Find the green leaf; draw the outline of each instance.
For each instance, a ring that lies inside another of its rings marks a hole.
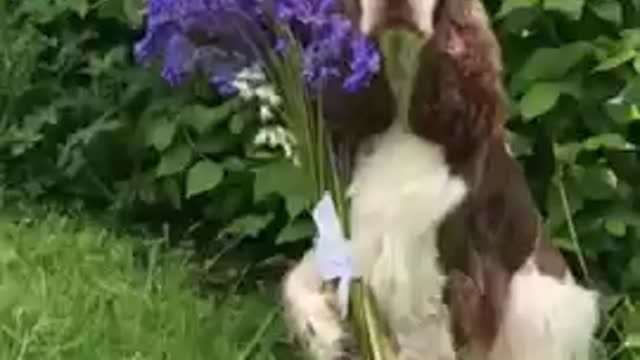
[[[115,1],[102,1],[96,5],[98,16],[102,18],[113,18],[126,23],[127,21],[126,16],[124,13],[122,1]]]
[[[604,104],[604,108],[608,116],[615,122],[623,125],[637,120],[637,117],[635,113],[634,105],[629,103],[625,101],[618,101],[622,98],[608,101]]]
[[[316,230],[315,225],[312,220],[307,218],[297,220],[293,221],[286,226],[279,234],[276,240],[276,245],[285,244],[312,237],[315,233]]]
[[[84,18],[88,13],[90,9],[90,5],[88,0],[67,0],[68,5],[70,9],[71,9],[78,14],[80,18]]]
[[[182,205],[182,195],[181,186],[175,178],[165,178],[163,182],[162,181],[162,186],[166,195],[171,202],[172,206],[176,209],[181,209]]]
[[[530,120],[546,113],[554,107],[562,93],[562,88],[555,83],[536,83],[526,92],[520,102],[520,110],[522,115],[525,120]]]
[[[149,143],[156,148],[157,151],[164,151],[170,146],[177,131],[177,126],[175,122],[172,122],[165,119],[154,124],[154,126],[149,130],[148,139]]]
[[[171,149],[164,153],[156,169],[156,176],[161,177],[175,174],[183,171],[189,164],[192,158],[192,151],[190,147],[184,144],[182,144]]]
[[[515,157],[523,156],[527,156],[532,154],[532,148],[533,144],[531,139],[524,136],[515,132],[509,132],[509,141],[510,147]]]
[[[571,240],[571,239],[564,237],[554,237],[552,240],[553,244],[561,250],[573,253],[577,250],[575,245]]]
[[[554,146],[554,153],[558,161],[567,164],[574,164],[583,147],[582,143],[574,142],[568,142],[570,143],[556,144]]]
[[[242,237],[256,237],[270,224],[274,217],[274,213],[270,213],[266,214],[260,215],[251,214],[240,217],[233,220],[232,223],[227,226],[222,230],[222,234],[229,235],[234,235]]]
[[[584,141],[584,145],[586,149],[591,151],[600,149],[619,150],[631,150],[635,147],[630,143],[623,137],[619,134],[615,133],[608,133],[590,137]]]
[[[636,349],[640,348],[640,333],[631,333],[626,336],[623,344],[624,348],[631,349]]]
[[[604,225],[607,232],[613,236],[617,237],[621,237],[625,236],[627,231],[627,227],[625,223],[621,221],[615,220],[606,220]]]
[[[638,54],[636,50],[631,48],[624,48],[612,56],[607,58],[598,64],[594,70],[595,72],[606,71],[616,68],[630,61],[635,58]]]
[[[633,258],[628,263],[624,272],[623,277],[624,282],[637,288],[638,281],[640,278],[640,255],[632,254]],[[635,333],[628,336],[625,340],[625,347],[632,348],[640,348],[640,337],[638,333]],[[632,320],[637,323],[637,318]]]
[[[514,34],[520,38],[526,33],[530,34],[532,29],[535,29],[535,23],[539,18],[539,17],[544,15],[543,12],[533,8],[527,7],[520,7],[508,12],[508,13],[503,19],[500,25],[501,32]]]
[[[640,107],[637,105],[633,104],[631,107],[630,114],[630,120],[635,121],[636,121],[640,120]]]
[[[555,229],[562,225],[566,222],[565,210],[563,204],[560,189],[555,184],[548,190],[546,201],[546,208],[548,212],[548,216],[547,221],[551,229]],[[564,187],[569,205],[569,211],[572,216],[584,208],[584,199],[578,188],[574,186],[574,181],[568,178],[563,180],[564,182]]]
[[[17,3],[19,7],[16,13],[28,16],[37,22],[42,23],[46,23],[50,22],[58,16],[59,16],[69,9],[68,4],[61,2],[56,2],[37,0],[24,0]]]
[[[105,18],[113,18],[125,24],[134,29],[139,29],[143,24],[143,17],[145,10],[145,0],[107,0],[96,2],[93,6],[97,7],[98,16]]]
[[[577,20],[581,18],[583,9],[585,4],[585,0],[544,0],[544,4],[543,6],[545,10],[556,11],[560,12],[564,14],[573,20]]]
[[[244,129],[251,120],[255,119],[255,113],[249,110],[245,110],[240,112],[233,115],[230,121],[229,125],[229,129],[232,134],[237,135],[241,134]]]
[[[195,130],[200,134],[202,134],[208,131],[213,127],[217,125],[221,122],[229,118],[234,110],[235,104],[233,101],[229,101],[217,107],[210,108],[202,105],[195,105],[187,107],[181,112],[180,117],[181,121]]]
[[[498,19],[506,16],[512,12],[517,9],[532,7],[540,4],[540,0],[504,0],[497,15]]]
[[[275,193],[280,195],[284,198],[289,216],[292,218],[311,206],[311,202],[313,195],[308,183],[308,177],[302,172],[301,168],[296,166],[287,160],[281,160],[262,167],[256,170],[256,177],[254,185],[254,192],[256,199],[260,200]]]
[[[636,73],[640,74],[640,55],[637,55],[633,62],[633,66]]]
[[[575,66],[592,52],[592,47],[589,43],[583,42],[575,42],[560,47],[552,48],[540,48],[535,51],[524,65],[522,69],[515,75],[519,80],[527,82],[538,80],[556,80],[563,77]]]
[[[143,18],[145,3],[143,0],[122,0],[122,5],[124,13],[128,22],[132,27],[137,28],[141,26],[143,22]]]
[[[197,151],[206,154],[219,154],[230,151],[233,147],[237,146],[239,142],[238,137],[233,136],[225,131],[215,131],[217,132],[200,137],[196,143],[196,147]]]
[[[622,36],[623,44],[628,47],[635,48],[636,48],[640,46],[640,28],[636,27],[634,28],[629,28],[625,29],[620,32],[621,38]]]
[[[612,23],[618,26],[622,23],[623,17],[623,10],[621,4],[616,0],[605,0],[593,3],[589,3],[589,6],[594,13],[599,17],[604,20]]]
[[[640,74],[627,83],[625,87],[622,92],[622,98],[628,102],[636,105],[640,105]]]
[[[191,167],[187,175],[186,188],[186,196],[189,198],[215,188],[219,184],[220,184],[224,176],[224,169],[215,162],[207,160],[202,160]]]
[[[576,182],[580,188],[583,195],[587,198],[595,200],[605,200],[615,196],[615,192],[618,184],[618,179],[613,171],[607,167],[594,165],[586,168],[580,167],[574,167],[576,178]]]
[[[634,209],[629,208],[622,205],[608,211],[606,216],[606,220],[617,222],[621,222],[627,226],[640,227],[640,213]]]

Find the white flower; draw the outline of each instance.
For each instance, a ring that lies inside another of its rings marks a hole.
[[[246,81],[251,82],[262,82],[266,81],[266,77],[259,65],[255,64],[251,66],[243,68],[236,76],[237,79]]]
[[[271,123],[276,117],[277,110],[282,104],[282,99],[278,94],[275,87],[269,83],[267,78],[261,67],[257,65],[253,65],[243,69],[236,74],[232,84],[238,91],[240,97],[246,101],[256,101],[259,109],[259,116],[262,126],[254,137],[253,141],[256,146],[264,146],[273,149],[281,149],[285,157],[292,160],[295,164],[299,164],[300,162],[295,153],[296,140],[294,135],[283,126]]]
[[[257,98],[261,100],[274,107],[276,107],[281,104],[281,98],[276,92],[273,86],[269,85],[263,85],[256,88],[255,91]]]
[[[264,122],[266,122],[274,118],[274,115],[272,110],[269,106],[265,105],[261,105],[260,108],[260,119]]]
[[[274,113],[273,108],[280,106],[282,102],[281,98],[277,93],[275,87],[267,82],[266,76],[258,64],[244,68],[237,73],[230,84],[238,90],[238,96],[246,101],[257,100],[260,106],[260,117],[264,123],[274,117]]]
[[[232,86],[234,86],[238,91],[238,95],[243,99],[248,101],[249,100],[253,99],[255,97],[255,93],[254,89],[251,88],[250,84],[244,81],[238,80],[237,79],[232,82]]]
[[[259,130],[254,139],[254,144],[258,146],[266,146],[270,148],[281,148],[286,158],[294,158],[294,148],[297,142],[294,136],[290,131],[279,125],[272,125],[270,126],[265,126]]]

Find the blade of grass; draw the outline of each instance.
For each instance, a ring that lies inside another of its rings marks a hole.
[[[279,308],[275,308],[272,312],[267,315],[258,329],[250,341],[238,357],[238,360],[244,360],[248,359],[258,345],[260,341],[266,333],[269,328],[276,318],[280,311]]]

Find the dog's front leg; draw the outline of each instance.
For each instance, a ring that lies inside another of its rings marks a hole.
[[[298,264],[287,274],[284,285],[285,310],[294,333],[315,360],[355,360],[359,358],[355,342],[347,324],[341,319],[336,305],[337,297],[334,289],[329,289],[323,285],[323,281],[315,266],[313,250],[310,250]]]

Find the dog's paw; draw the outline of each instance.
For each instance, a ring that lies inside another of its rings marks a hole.
[[[297,337],[309,351],[315,359],[321,360],[358,359],[355,357],[349,357],[351,352],[348,332],[339,315],[336,305],[336,295],[334,289],[327,289],[315,268],[309,252],[302,261],[287,274],[284,287],[285,308],[289,322]]]

